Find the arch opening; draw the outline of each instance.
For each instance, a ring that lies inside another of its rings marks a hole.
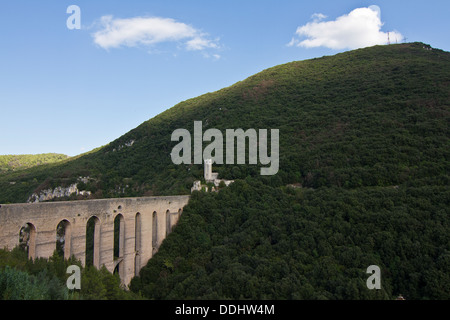
[[[142,241],[141,228],[141,214],[138,212],[135,217],[135,276],[139,275],[140,268],[141,264],[141,257],[140,257]]]
[[[85,253],[86,251],[85,263],[87,267],[92,265],[99,269],[100,263],[99,265],[100,251],[100,221],[97,216],[93,216],[87,221],[86,228],[86,248]]]
[[[141,230],[141,214],[138,212],[135,217],[135,249],[136,253],[139,253],[141,250],[142,241]]]
[[[69,259],[71,254],[71,225],[69,221],[67,220],[61,220],[57,226],[56,231],[56,249],[57,253],[65,259]]]
[[[114,268],[113,272],[114,276],[116,274],[118,274],[121,279],[122,274],[121,276],[121,274],[123,261],[120,261],[116,263]]]
[[[115,217],[114,222],[114,248],[113,252],[114,256],[114,259],[118,259],[123,257],[124,253],[124,243],[125,238],[124,231],[124,218],[122,214],[119,214]]]
[[[170,235],[171,229],[171,214],[169,210],[167,210],[166,213],[166,237],[167,237],[169,233]]]
[[[125,238],[125,230],[124,219],[123,215],[119,212],[114,219],[114,232],[113,247],[113,251],[114,269],[113,274],[118,274],[121,279],[123,279],[124,273],[125,271],[123,267],[123,263]]]
[[[124,219],[123,215],[119,213],[116,216],[114,220],[114,239],[113,258],[115,266],[113,274],[118,272],[119,278],[123,279],[125,271],[123,267],[124,248],[125,242],[125,230]]]
[[[27,253],[28,259],[35,259],[36,239],[36,227],[31,223],[25,223],[21,228],[19,232],[19,248],[23,250]]]
[[[154,211],[152,217],[152,244],[153,252],[157,252],[156,251],[158,248],[158,228],[157,213],[158,212]]]

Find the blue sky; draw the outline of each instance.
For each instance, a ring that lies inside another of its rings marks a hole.
[[[40,1],[6,0],[0,3],[0,154],[32,154],[54,152],[73,156],[107,144],[145,121],[184,100],[231,85],[267,68],[287,62],[329,55],[359,47],[372,45],[373,41],[386,41],[388,31],[391,42],[420,41],[450,52],[450,18],[450,1],[443,0],[415,1],[353,1],[233,0],[222,1],[188,0],[107,1],[53,0]],[[71,15],[66,12],[70,4],[80,7],[81,29],[68,29],[66,21]]]

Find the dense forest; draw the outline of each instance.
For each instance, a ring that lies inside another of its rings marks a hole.
[[[153,299],[394,299],[401,294],[407,299],[450,299],[450,223],[449,219],[450,191],[448,187],[438,186],[367,187],[350,190],[335,187],[314,189],[281,186],[278,179],[258,179],[248,178],[216,193],[195,192],[174,232],[165,240],[157,254],[131,283],[132,290]],[[367,290],[366,281],[369,276],[366,271],[371,264],[381,268],[381,290]]]
[[[310,60],[293,62],[270,68],[222,90],[182,102],[107,145],[75,158],[0,175],[0,203],[25,202],[32,193],[45,187],[66,186],[77,181],[78,177],[90,177],[82,188],[91,192],[91,198],[125,197],[156,195],[189,194],[193,181],[203,178],[203,165],[174,165],[169,155],[176,142],[170,141],[174,129],[183,128],[193,132],[194,121],[202,121],[204,129],[280,129],[280,170],[274,177],[260,176],[261,165],[214,165],[213,170],[223,178],[236,180],[231,186],[214,193],[194,192],[177,225],[139,276],[132,280],[130,293],[150,299],[391,299],[401,294],[408,299],[450,299],[450,199],[449,182],[450,134],[450,54],[419,42],[366,48]],[[368,290],[366,268],[371,265],[379,266],[382,273],[382,290]]]
[[[26,251],[17,246],[11,251],[0,249],[0,300],[130,300],[142,299],[141,297],[123,289],[120,284],[120,280],[118,274],[111,274],[104,266],[99,270],[92,266],[82,267],[81,262],[73,258],[66,260],[56,252],[48,259],[40,258],[33,260],[28,260]],[[66,282],[68,278],[67,269],[71,265],[76,265],[80,267],[81,271],[81,289],[68,290]]]

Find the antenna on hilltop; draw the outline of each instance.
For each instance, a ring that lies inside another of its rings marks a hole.
[[[392,44],[390,42],[390,35],[388,31],[388,45]]]

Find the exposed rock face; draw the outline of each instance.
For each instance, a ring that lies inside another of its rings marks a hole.
[[[130,147],[134,144],[136,140],[131,140],[127,142],[123,145],[118,146],[117,150],[116,148],[113,149],[113,153],[114,152],[118,151],[126,147]]]
[[[34,193],[28,198],[27,203],[35,203],[53,200],[55,198],[69,197],[73,194],[80,195],[91,195],[91,191],[82,191],[78,190],[77,183],[75,183],[67,187],[63,187],[59,186],[54,189],[48,189],[40,191],[39,194]],[[88,177],[81,177],[77,180],[87,183],[90,178]]]

